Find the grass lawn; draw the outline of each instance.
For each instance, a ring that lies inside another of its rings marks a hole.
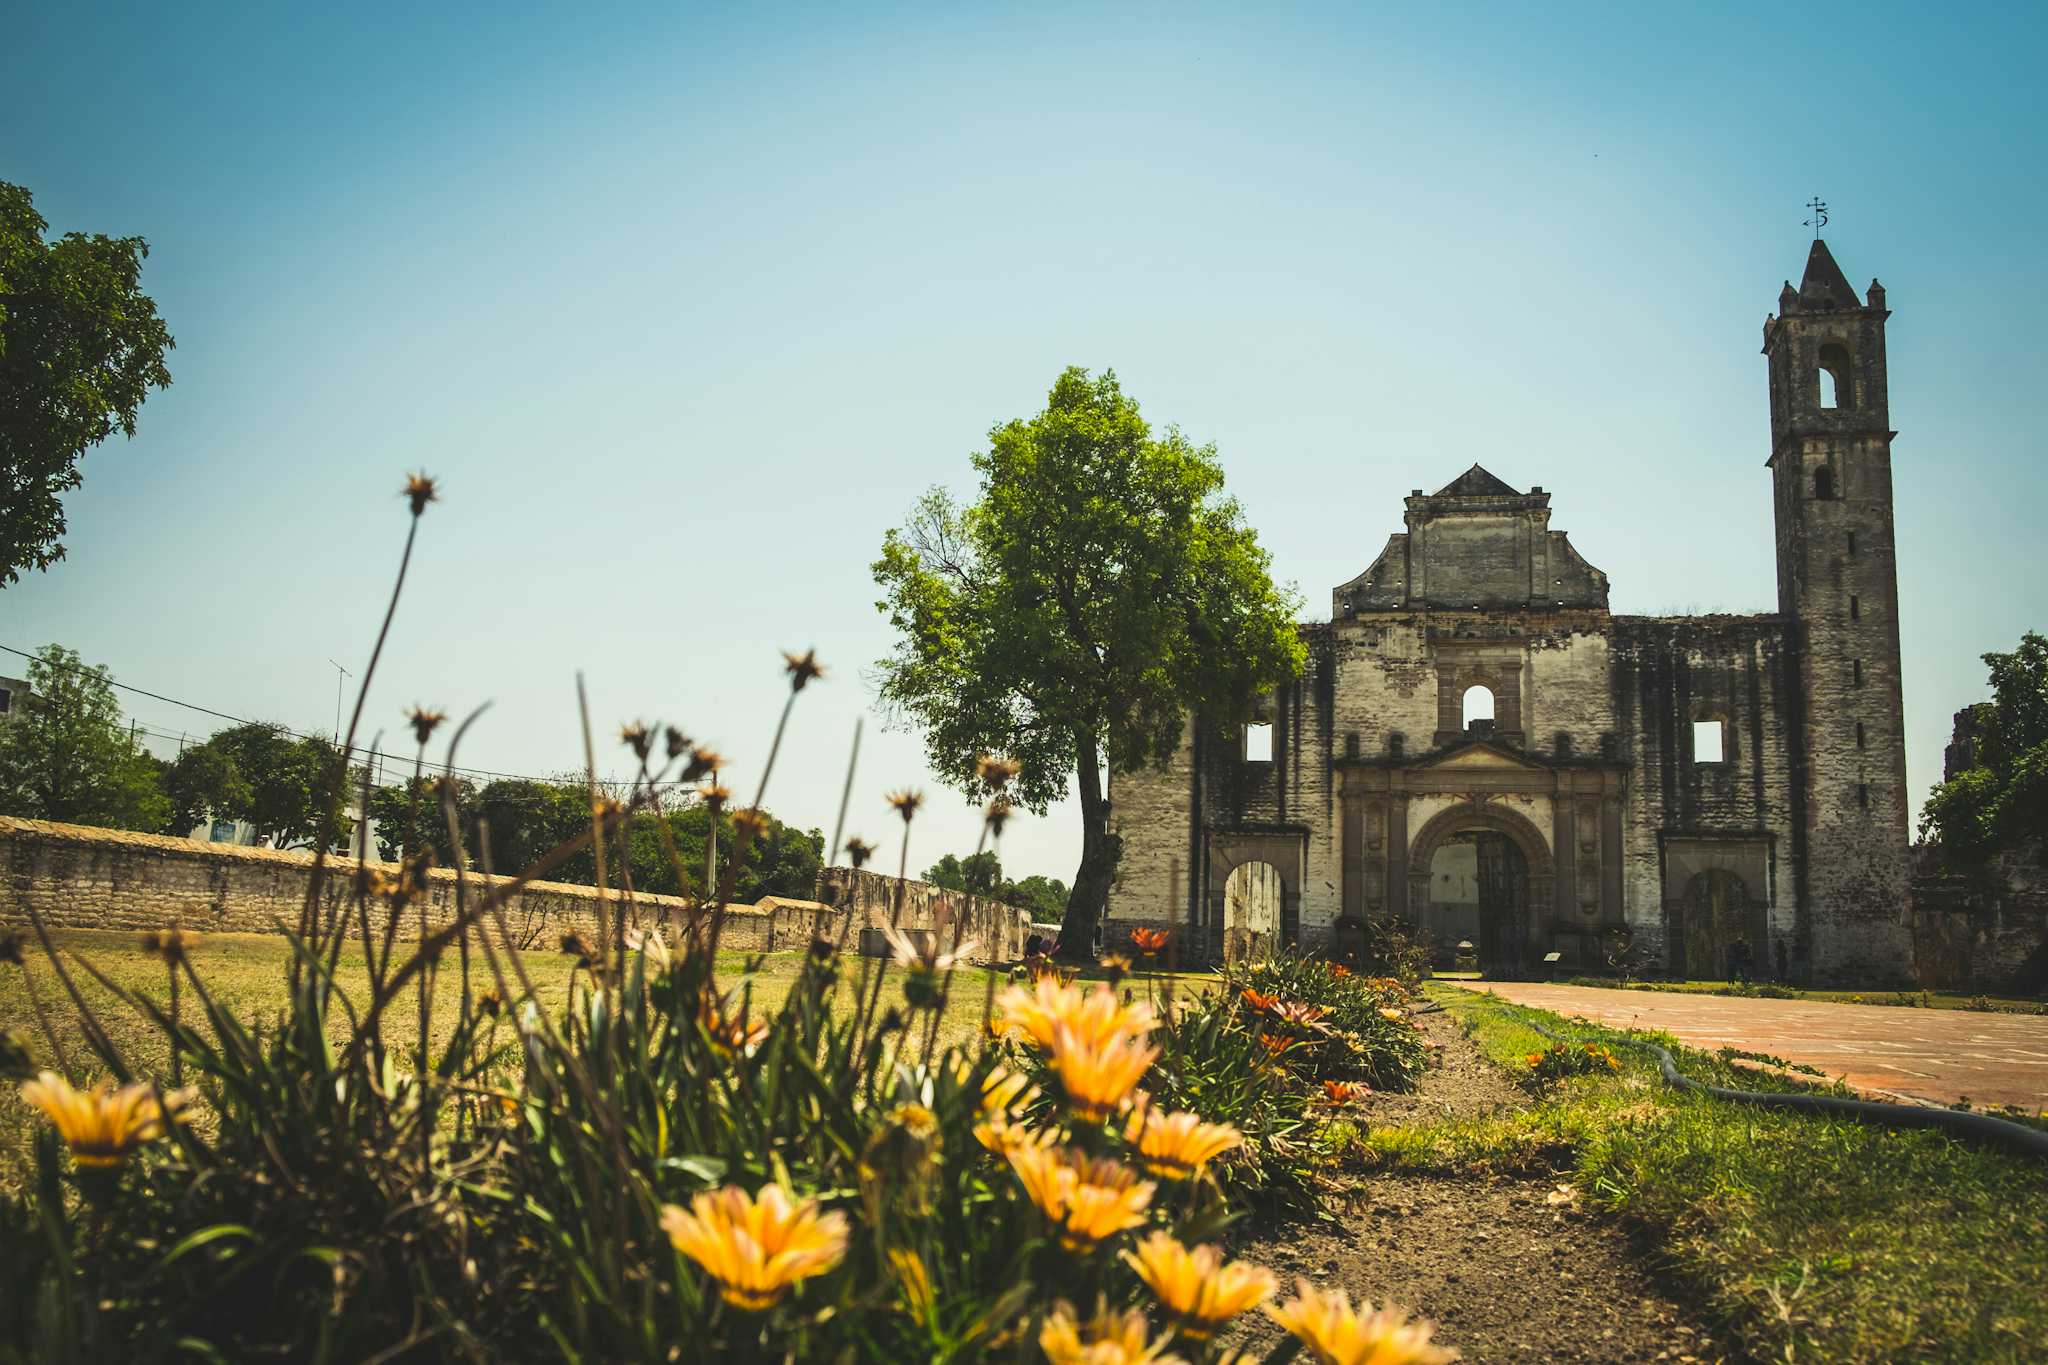
[[[1566,1079],[1529,1108],[1496,1117],[1374,1130],[1350,1154],[1367,1167],[1449,1174],[1483,1170],[1556,1171],[1569,1176],[1584,1198],[1621,1216],[1695,1293],[1736,1344],[1770,1359],[2002,1361],[2038,1360],[2048,1331],[2048,1166],[1923,1131],[1899,1131],[1769,1112],[1673,1092],[1659,1083],[1647,1054],[1620,1047],[1621,1073]],[[1504,1067],[1526,1071],[1528,1055],[1549,1043],[1527,1025],[1532,1020],[1567,1036],[1612,1040],[1609,1030],[1439,987],[1429,993],[1468,1026],[1483,1054]],[[1657,1035],[1689,1076],[1752,1089],[1790,1086],[1746,1071]]]
[[[284,1007],[288,946],[276,935],[204,934],[190,954],[194,969],[218,1003],[245,1021],[273,1022]],[[25,967],[0,966],[0,1026],[26,1040],[39,1065],[58,1069],[34,1015],[29,988],[39,996],[72,1067],[73,1081],[103,1074],[85,1040],[77,1011],[38,945],[31,941]],[[62,929],[51,935],[62,952],[84,956],[121,989],[163,1002],[167,996],[164,965],[141,951],[135,933]],[[67,962],[72,979],[125,1058],[142,1073],[168,1079],[170,1053],[163,1033],[74,963]],[[721,988],[751,992],[753,1013],[773,1012],[784,1000],[803,961],[800,951],[757,955],[720,953]],[[979,1029],[990,994],[1008,981],[1008,973],[966,966],[957,971],[937,1039],[940,1048],[965,1039]],[[0,1086],[0,1188],[17,1181],[30,1123],[38,1121],[12,1085]],[[559,952],[524,953],[521,960],[545,1008],[556,1013],[564,1007],[570,976],[570,959]],[[449,956],[435,981],[434,1038],[444,1042],[452,1029],[461,987],[455,957]],[[385,1023],[386,1043],[403,1056],[417,1041],[417,997],[409,986],[402,1000],[387,1008]],[[367,997],[367,975],[359,943],[345,943],[336,975],[342,991],[359,1006]],[[848,957],[835,1003],[842,1012],[855,1009],[853,987],[861,977],[861,959]],[[472,989],[481,990],[493,983],[481,953],[472,957]],[[882,1008],[901,1001],[893,965],[882,980]],[[1210,974],[1182,974],[1177,989],[1215,980]],[[345,1016],[337,1015],[337,1035],[346,1036]],[[409,946],[402,941],[395,950],[400,961]]]
[[[1861,991],[1794,988],[1768,984],[1769,997],[1840,1003],[2048,1015],[2048,1002],[2012,997],[1989,997],[1982,995],[1920,990],[1906,991]],[[1686,981],[1635,981],[1626,984],[1615,978],[1575,977],[1562,984],[1614,989],[1699,994],[1749,996],[1761,993],[1757,990],[1745,990],[1722,980]]]

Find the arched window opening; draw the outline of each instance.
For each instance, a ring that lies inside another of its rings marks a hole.
[[[1831,500],[1835,498],[1834,477],[1831,467],[1823,466],[1814,471],[1814,497],[1818,500]]]
[[[1853,407],[1853,376],[1849,353],[1846,348],[1835,342],[1821,346],[1817,375],[1819,386],[1819,405],[1823,410]]]
[[[1495,700],[1493,692],[1485,685],[1475,685],[1468,688],[1463,695],[1462,712],[1462,724],[1467,731],[1474,728],[1476,722],[1484,722],[1490,725],[1495,720]]]
[[[1244,728],[1244,759],[1248,762],[1271,762],[1273,757],[1273,726],[1268,722],[1250,722]]]
[[[1694,720],[1692,725],[1693,741],[1693,760],[1695,764],[1719,764],[1725,762],[1725,723],[1718,719]]]

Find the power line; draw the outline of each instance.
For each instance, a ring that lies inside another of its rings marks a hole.
[[[33,653],[1,644],[0,651],[41,663],[45,666],[93,675],[119,689],[239,725],[268,725],[295,739],[339,744],[339,737],[298,732],[278,722],[258,722],[115,680],[104,668],[53,662]],[[557,785],[563,776],[547,777],[462,766],[443,767],[429,764],[423,770],[423,776],[447,771],[459,776],[497,780],[514,780]],[[406,757],[357,744],[354,749],[373,759],[391,759],[402,764]],[[153,731],[138,725],[139,730],[161,740],[184,742],[185,736]],[[695,786],[672,780],[652,784],[658,787]],[[601,777],[599,782],[617,786],[628,785],[619,779]],[[382,785],[401,785],[409,774],[401,774],[398,781]]]

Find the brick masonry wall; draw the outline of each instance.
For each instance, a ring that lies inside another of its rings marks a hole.
[[[32,906],[51,927],[140,930],[176,924],[202,931],[268,933],[297,924],[315,860],[311,853],[208,843],[155,835],[0,817],[0,922],[25,923]],[[838,939],[850,912],[863,924],[889,924],[895,881],[875,874],[830,869],[817,902],[767,898],[758,906],[729,906],[722,944],[744,952],[801,948],[815,932]],[[976,956],[1004,960],[1020,956],[1027,913],[913,881],[906,892],[904,927],[948,930],[957,923],[983,944]],[[569,929],[594,930],[600,899],[594,886],[532,881],[511,897],[505,907],[508,924],[525,946],[544,946]],[[456,912],[458,877],[453,869],[430,869],[426,907],[429,930],[448,924]],[[349,897],[356,860],[329,858],[321,892],[323,915],[337,913]],[[689,903],[677,898],[636,894],[632,914],[643,924],[687,913]],[[463,895],[510,880],[465,872]],[[420,919],[416,909],[404,916],[400,936],[416,936]],[[606,896],[613,907],[625,905],[617,891]]]
[[[2048,868],[2040,841],[2031,846],[1998,856],[1982,875],[1972,877],[1927,875],[1914,879],[1913,938],[1920,983],[1932,988],[2034,996],[2048,995]]]

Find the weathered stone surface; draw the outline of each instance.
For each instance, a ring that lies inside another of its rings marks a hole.
[[[1607,578],[1551,527],[1549,494],[1517,491],[1476,465],[1435,494],[1408,497],[1404,524],[1364,574],[1334,590],[1331,622],[1299,627],[1310,659],[1302,678],[1261,700],[1253,723],[1271,726],[1271,759],[1248,758],[1244,730],[1195,715],[1169,764],[1113,779],[1113,811],[1123,850],[1109,934],[1141,924],[1178,930],[1186,953],[1220,954],[1230,930],[1327,947],[1343,922],[1397,921],[1459,937],[1476,927],[1495,971],[1528,973],[1554,950],[1566,969],[1599,966],[1627,932],[1638,953],[1669,971],[1719,977],[1744,950],[1756,975],[1882,981],[1910,976],[1903,736],[1880,289],[1857,303],[1821,246],[1800,292],[1767,331],[1778,527],[1780,610],[1758,615],[1655,618],[1610,615]],[[1261,923],[1239,924],[1225,898],[1232,874],[1250,861],[1268,865],[1278,890]],[[1816,371],[1837,370],[1843,408],[1820,408]],[[1491,717],[1468,720],[1463,708],[1471,688],[1490,693]]]
[[[24,923],[31,905],[53,927],[142,930],[176,923],[203,931],[268,933],[297,924],[311,879],[313,854],[0,817],[0,922]],[[739,951],[802,949],[815,935],[841,944],[856,926],[899,922],[906,928],[934,933],[946,947],[978,939],[974,957],[1007,961],[1022,955],[1028,912],[941,888],[845,869],[829,869],[815,901],[770,897],[753,906],[728,906],[720,944]],[[504,905],[509,927],[524,946],[545,946],[566,931],[594,929],[600,900],[598,890],[586,885],[537,881],[520,888]],[[425,915],[430,931],[451,922],[459,893],[469,897],[512,879],[438,868],[429,870]],[[350,858],[328,858],[321,893],[322,916],[333,916],[349,898],[358,863]],[[634,895],[629,919],[657,924],[688,913],[690,903],[673,897]],[[415,936],[421,923],[415,910],[402,918],[400,935]],[[626,901],[614,890],[605,896],[615,916]]]

